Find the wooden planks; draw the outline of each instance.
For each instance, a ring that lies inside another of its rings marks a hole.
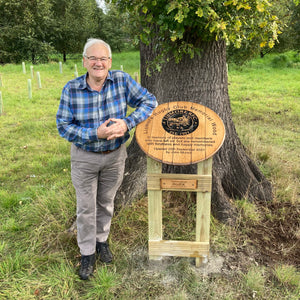
[[[152,256],[158,255],[167,256],[193,257],[203,257],[203,255],[208,255],[209,251],[209,243],[207,242],[178,241],[166,240],[154,241],[152,240],[148,242],[149,248],[149,255]]]
[[[196,257],[196,266],[199,266],[209,254],[209,236],[210,224],[211,184],[212,178],[211,174],[212,170],[212,158],[199,163],[197,174],[193,175],[187,174],[162,174],[162,163],[147,157],[147,170],[148,200],[149,239],[148,243],[150,260],[161,260],[163,256],[171,256]],[[196,237],[195,241],[169,241],[163,240],[162,211],[162,191],[165,190],[179,190],[195,191],[197,195],[196,220],[196,227],[195,229]]]

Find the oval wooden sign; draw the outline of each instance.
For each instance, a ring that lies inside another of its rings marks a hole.
[[[219,116],[212,110],[204,106],[197,103],[180,101],[166,103],[159,105],[148,119],[138,125],[135,132],[137,141],[142,150],[150,157],[165,164],[178,165],[187,165],[199,162],[207,159],[217,152],[222,145],[225,137],[225,128],[223,123]]]

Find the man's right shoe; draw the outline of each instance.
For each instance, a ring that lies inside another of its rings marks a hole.
[[[81,255],[81,264],[79,272],[79,275],[82,280],[87,280],[94,270],[94,267],[96,259],[95,254],[91,254],[93,255],[85,256]]]
[[[112,263],[113,257],[113,256],[110,250],[109,246],[107,242],[98,242],[97,240],[96,245],[96,251],[97,255],[100,255],[100,261],[105,262],[103,263],[108,264]]]

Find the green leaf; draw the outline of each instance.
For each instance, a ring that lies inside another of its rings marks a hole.
[[[168,14],[177,8],[177,5],[175,1],[174,1],[170,3],[168,7],[167,14]]]
[[[228,5],[232,4],[233,1],[231,0],[232,1],[227,1],[223,3],[224,6],[228,6]]]
[[[197,14],[200,18],[203,17],[203,11],[201,7],[199,7],[196,12],[196,16]]]

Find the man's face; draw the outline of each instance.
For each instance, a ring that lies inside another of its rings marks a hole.
[[[86,56],[88,57],[84,57],[84,67],[87,69],[90,79],[97,81],[102,80],[104,80],[107,76],[109,69],[111,68],[112,62],[111,58],[109,58],[109,52],[107,48],[103,45],[101,44],[94,44],[86,50]]]

